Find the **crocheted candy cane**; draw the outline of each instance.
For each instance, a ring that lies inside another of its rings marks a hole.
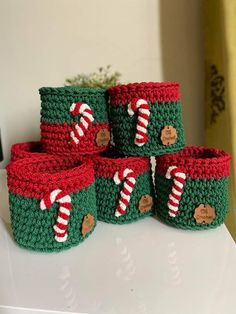
[[[84,136],[86,131],[92,123],[94,121],[93,114],[93,113],[90,107],[86,104],[81,102],[76,102],[78,103],[73,103],[70,108],[71,115],[74,116],[81,114],[82,116],[77,124],[73,127],[73,131],[71,131],[70,135],[73,141],[76,145],[79,143],[80,138]]]
[[[179,211],[178,209],[181,198],[183,191],[183,186],[185,182],[186,177],[185,173],[181,171],[178,167],[174,166],[170,166],[167,170],[166,174],[166,178],[169,179],[173,178],[173,184],[171,192],[169,195],[168,205],[169,211],[169,215],[173,217],[177,216],[176,215]]]
[[[68,235],[67,232],[68,223],[70,215],[70,212],[72,208],[71,202],[71,198],[68,193],[65,192],[59,189],[54,189],[50,194],[45,196],[41,201],[40,204],[40,208],[43,210],[51,208],[51,207],[54,202],[58,202],[60,205],[57,218],[56,225],[54,225],[55,236],[55,240],[59,242],[63,242],[66,241]]]
[[[150,114],[150,106],[146,100],[142,99],[134,99],[128,106],[128,115],[133,116],[136,110],[137,111],[138,109],[138,120],[136,129],[135,140],[135,144],[139,146],[143,146],[148,140],[147,132],[147,128],[149,120]]]
[[[134,171],[130,169],[126,168],[125,170],[116,172],[113,179],[116,184],[120,184],[124,179],[124,184],[122,189],[120,193],[121,197],[120,196],[119,202],[116,208],[115,216],[118,217],[125,214],[126,213],[126,209],[129,204],[130,198],[130,196],[133,190],[134,186],[136,182]]]

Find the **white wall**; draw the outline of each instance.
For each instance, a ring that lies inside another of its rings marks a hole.
[[[15,142],[39,139],[40,103],[38,92],[38,88],[44,86],[62,86],[66,78],[75,75],[80,72],[91,72],[100,66],[109,64],[122,73],[124,82],[141,81],[148,81],[177,80],[186,85],[181,87],[185,118],[187,138],[189,143],[198,144],[202,143],[202,112],[201,105],[203,92],[202,81],[202,46],[200,26],[200,0],[195,0],[98,0],[9,0],[0,2],[0,87],[0,122],[5,160],[1,165],[3,167],[9,159],[9,148]],[[186,59],[186,68],[179,71],[178,58],[175,63],[171,62],[171,72],[168,67],[169,61],[163,58],[163,46],[167,56],[169,48],[162,43],[169,43],[171,49],[176,49],[181,56],[181,60]],[[181,48],[172,46],[162,28],[166,31],[165,19],[169,21],[169,36],[182,38],[181,43]],[[176,20],[169,19],[170,10],[176,16]],[[173,12],[173,3],[178,4],[177,12]],[[178,9],[182,13],[179,19]],[[178,65],[175,72],[175,64]]]

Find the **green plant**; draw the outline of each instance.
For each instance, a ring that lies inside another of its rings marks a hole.
[[[94,88],[101,88],[106,89],[112,86],[119,84],[121,75],[119,72],[115,71],[116,72],[111,72],[111,66],[109,65],[107,66],[98,68],[98,70],[99,71],[88,74],[79,74],[75,77],[66,79],[66,85],[69,86],[77,86],[87,88],[85,87]]]

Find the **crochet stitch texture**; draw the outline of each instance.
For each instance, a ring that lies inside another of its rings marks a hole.
[[[184,135],[181,106],[178,83],[168,82],[166,83],[136,83],[114,86],[107,91],[95,88],[63,87],[56,88],[44,87],[39,90],[41,98],[41,142],[16,143],[11,149],[11,162],[7,167],[11,220],[14,239],[22,247],[41,252],[58,252],[77,245],[89,236],[95,228],[97,220],[115,224],[126,224],[156,214],[166,223],[178,228],[194,230],[214,228],[222,224],[228,211],[228,184],[230,157],[225,151],[203,147],[184,147]],[[149,156],[156,156],[155,187],[154,187]],[[108,112],[108,93],[110,98],[109,117],[113,134],[114,147],[109,149],[110,143]],[[207,218],[202,219],[204,210]]]
[[[54,88],[48,87],[39,88],[39,92],[41,97],[41,138],[44,151],[49,153],[60,154],[71,152],[75,153],[86,154],[98,153],[107,149],[109,144],[98,146],[96,142],[97,133],[102,129],[109,130],[108,116],[107,111],[107,94],[105,90],[93,88],[83,88],[70,86]],[[79,112],[75,114],[71,110],[72,104],[82,103],[91,109],[93,119],[89,122],[86,115],[86,112]],[[84,128],[78,132],[84,133],[77,145],[74,145],[74,142],[71,137],[72,132],[76,133],[76,129],[80,126]]]
[[[122,157],[113,152],[109,151],[103,156],[94,156],[93,160],[94,164],[96,183],[97,206],[98,216],[98,220],[110,223],[119,224],[131,223],[132,222],[153,214],[154,204],[151,209],[145,212],[140,212],[139,207],[139,202],[142,196],[147,195],[154,197],[154,190],[151,173],[150,163],[149,158],[143,157]],[[120,198],[120,193],[124,185],[124,181],[117,185],[114,181],[114,176],[117,171],[122,171],[125,169],[130,169],[136,174],[136,182],[130,196],[130,200],[126,210],[125,214],[119,217],[115,216],[116,208]]]
[[[36,141],[32,142],[25,142],[13,144],[11,147],[11,160],[12,162],[17,160],[19,159],[33,157],[37,157],[41,155],[45,155],[46,154],[42,152],[42,146],[40,141]]]
[[[184,132],[183,128],[181,103],[179,97],[179,87],[178,83],[173,83],[135,83],[111,87],[108,91],[110,98],[110,116],[111,126],[114,137],[115,149],[126,155],[143,156],[155,156],[180,151],[184,146]],[[164,145],[161,139],[161,132],[165,126],[170,126],[175,128],[177,132],[177,138],[175,143],[171,145]],[[134,100],[141,100],[147,101],[150,108],[150,117],[138,110],[131,117],[129,114],[129,109]],[[140,132],[139,138],[148,137],[148,141],[142,146],[135,145],[135,138],[137,138],[137,132]],[[140,125],[137,130],[138,123]]]
[[[228,180],[230,168],[230,157],[225,151],[203,147],[190,147],[184,147],[184,150],[175,154],[169,154],[162,156],[156,157],[156,171],[155,175],[156,189],[156,213],[162,220],[171,225],[179,228],[195,230],[215,228],[224,222],[225,217],[228,211]],[[168,212],[168,207],[167,205],[173,184],[173,179],[171,180],[165,177],[167,169],[171,166],[176,166],[186,174],[186,180],[183,186],[183,191],[179,205],[179,211],[175,217],[171,217]],[[202,224],[197,222],[194,217],[195,209],[201,204],[207,204],[214,208],[216,216],[210,224]]]
[[[39,156],[36,158],[29,158],[21,159],[11,163],[7,167],[9,195],[9,200],[13,233],[14,238],[20,246],[33,250],[47,252],[57,252],[79,244],[91,233],[96,224],[97,213],[96,208],[95,181],[93,167],[91,162],[82,163],[68,157]],[[70,195],[72,207],[68,224],[68,237],[66,241],[62,243],[55,241],[53,227],[56,223],[58,215],[59,204],[55,201],[50,208],[44,210],[40,209],[40,203],[42,199],[56,189],[60,189],[64,192]],[[85,218],[88,214],[92,215],[94,219],[94,223],[90,231],[83,236],[82,231],[82,226]]]
[[[70,152],[59,154],[52,154],[46,153],[43,151],[42,144],[39,140],[35,142],[25,142],[13,144],[11,148],[11,162],[18,160],[19,159],[32,157],[30,158],[38,158],[42,156],[58,156],[64,158],[74,159],[76,161],[86,162],[90,159],[91,155],[82,155],[78,153],[74,152],[75,153],[68,153]]]

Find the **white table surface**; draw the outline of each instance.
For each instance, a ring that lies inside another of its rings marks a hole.
[[[0,171],[0,310],[0,314],[47,313],[55,313],[65,312],[97,314],[203,314],[236,314],[236,249],[235,244],[224,225],[214,230],[195,232],[178,230],[167,226],[152,218],[148,218],[132,224],[122,226],[99,223],[93,234],[83,243],[77,247],[61,253],[53,254],[34,253],[18,247],[12,239],[9,217],[5,171]]]

